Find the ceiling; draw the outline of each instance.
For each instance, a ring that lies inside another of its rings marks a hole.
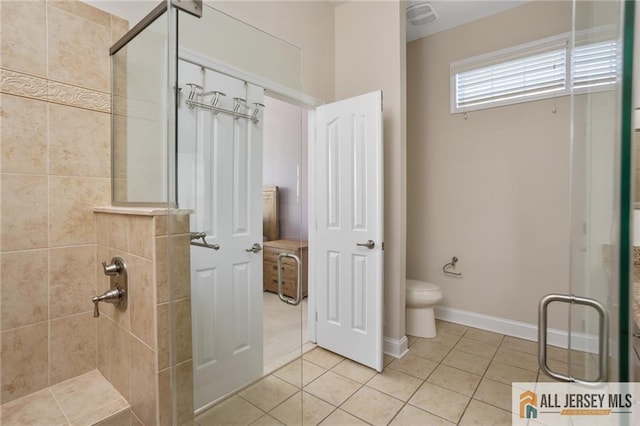
[[[411,41],[473,21],[526,3],[527,0],[495,0],[491,1],[479,0],[408,0],[407,7],[417,3],[429,3],[435,11],[438,17],[438,21],[420,25],[415,25],[407,21],[406,25],[407,29],[407,42]]]
[[[524,4],[527,0],[408,0],[407,7],[414,4],[426,2],[430,4],[438,16],[437,21],[417,26],[407,21],[407,42],[412,41],[475,20]],[[152,0],[125,1],[121,0],[83,0],[87,3],[128,20],[131,24],[137,23],[160,2]],[[345,2],[342,0],[327,0],[335,6]]]

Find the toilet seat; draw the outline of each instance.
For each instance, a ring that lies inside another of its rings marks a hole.
[[[434,295],[442,292],[440,287],[434,284],[415,280],[406,280],[406,292],[418,295]]]

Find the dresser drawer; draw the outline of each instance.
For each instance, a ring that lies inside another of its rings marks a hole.
[[[263,259],[265,262],[268,261],[277,262],[279,254],[284,253],[295,255],[299,257],[299,249],[289,249],[277,247],[265,247],[264,250]],[[295,260],[284,256],[281,260],[282,263],[295,264]]]

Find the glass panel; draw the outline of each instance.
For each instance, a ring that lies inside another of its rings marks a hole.
[[[167,179],[167,161],[166,118],[167,93],[164,89],[167,84],[167,22],[165,13],[140,33],[125,46],[112,56],[113,92],[112,102],[113,150],[113,185],[112,194],[114,206],[129,203],[165,203],[170,201],[165,190]]]
[[[572,203],[571,294],[595,300],[605,305],[609,315],[609,338],[608,381],[624,380],[617,368],[621,359],[618,345],[620,341],[619,305],[628,301],[619,299],[619,258],[629,253],[620,253],[620,239],[621,188],[628,188],[630,182],[621,181],[621,159],[630,154],[622,150],[620,125],[621,121],[620,101],[622,90],[622,81],[619,77],[615,84],[606,86],[606,90],[583,92],[572,94]],[[593,307],[571,305],[569,323],[570,332],[569,353],[561,361],[567,364],[562,366],[571,377],[592,381],[598,379],[600,357],[598,343],[600,316]],[[572,46],[574,51],[591,44],[612,41],[618,58],[622,58],[622,2],[597,2],[575,1],[574,6],[574,28]],[[615,62],[618,77],[622,72],[621,60]]]
[[[283,302],[278,295],[278,274],[282,280],[283,299],[288,300],[296,295],[297,261],[294,255],[302,262],[302,276],[306,270],[306,178],[306,109],[279,100],[300,90],[300,49],[205,5],[202,19],[178,12],[177,107],[175,182],[179,212],[190,211],[187,239],[176,238],[173,250],[180,254],[181,248],[188,247],[189,262],[170,256],[175,273],[171,277],[175,285],[186,282],[189,288],[190,327],[192,350],[184,364],[193,369],[193,383],[182,387],[178,363],[174,407],[192,404],[198,420],[208,424],[226,423],[249,424],[259,411],[249,409],[225,410],[226,405],[248,401],[268,411],[285,400],[301,424],[302,350],[303,322],[306,327],[306,299],[296,306]],[[187,332],[179,316],[176,299],[172,326],[177,344],[179,334]],[[273,407],[263,407],[260,399],[266,396],[281,398]],[[284,367],[278,379],[271,374]],[[243,400],[235,395],[242,388]],[[172,348],[180,357],[180,347]]]

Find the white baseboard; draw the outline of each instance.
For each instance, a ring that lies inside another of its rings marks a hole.
[[[441,320],[477,328],[537,342],[538,338],[538,329],[537,325],[466,311],[437,305],[434,309],[436,318]],[[572,332],[572,349],[593,353],[598,353],[598,336],[582,333]],[[549,328],[547,332],[547,338],[548,344],[564,348],[568,348],[568,335],[567,331]]]
[[[395,358],[402,358],[408,351],[408,340],[406,336],[404,336],[400,339],[395,339],[385,336],[383,339],[383,353],[387,355],[391,356]]]

